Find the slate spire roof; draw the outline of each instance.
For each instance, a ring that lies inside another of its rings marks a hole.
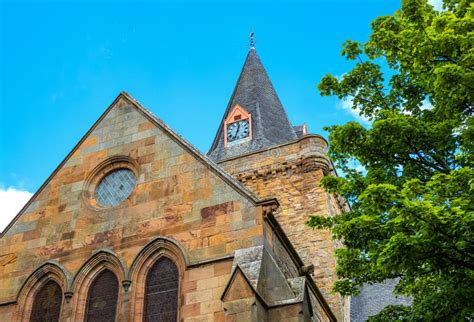
[[[297,139],[297,134],[292,126],[273,86],[268,76],[254,47],[251,47],[232,95],[220,125],[213,143],[208,153],[210,158],[217,161],[266,148],[291,141]],[[224,142],[224,120],[237,104],[247,110],[252,116],[252,140],[231,146],[225,147]]]

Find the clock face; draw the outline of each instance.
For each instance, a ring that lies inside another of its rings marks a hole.
[[[231,123],[227,125],[227,142],[232,142],[240,140],[249,137],[249,119],[246,119]]]

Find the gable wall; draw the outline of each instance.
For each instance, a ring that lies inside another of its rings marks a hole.
[[[99,249],[108,249],[117,254],[126,268],[130,268],[133,260],[147,242],[158,236],[165,236],[177,241],[184,249],[191,265],[184,275],[181,299],[183,317],[207,316],[210,320],[216,313],[216,319],[223,314],[220,299],[226,280],[230,275],[233,250],[264,244],[261,210],[230,186],[142,115],[126,101],[121,99],[47,184],[24,212],[0,240],[0,304],[0,316],[10,317],[16,309],[16,304],[5,305],[10,301],[14,302],[22,284],[37,267],[49,260],[59,263],[73,277],[87,260]],[[136,165],[138,173],[137,185],[129,198],[116,208],[99,210],[91,206],[84,200],[83,189],[92,170],[103,161],[115,155],[127,155]],[[199,263],[226,257],[230,259],[206,264]]]

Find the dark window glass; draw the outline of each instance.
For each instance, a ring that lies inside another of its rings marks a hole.
[[[102,179],[97,188],[95,193],[98,204],[104,207],[111,207],[116,206],[126,199],[131,193],[136,183],[136,178],[134,174],[131,170],[127,169],[119,169],[109,173]]]
[[[146,279],[145,298],[144,321],[177,322],[178,298],[179,275],[177,267],[170,259],[163,257],[154,264],[148,273]]]
[[[59,321],[62,299],[62,292],[60,287],[57,283],[53,281],[49,281],[42,287],[36,295],[34,299],[32,309],[30,321],[35,322],[52,322]]]
[[[91,322],[103,321],[106,322],[115,321],[115,316],[117,304],[118,292],[118,282],[115,274],[108,270],[105,270],[99,274],[92,283],[88,293],[86,321]]]

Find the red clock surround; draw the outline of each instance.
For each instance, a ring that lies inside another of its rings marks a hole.
[[[238,104],[236,104],[227,117],[224,121],[224,143],[227,148],[228,144],[227,139],[227,129],[228,125],[234,122],[243,120],[248,119],[249,129],[249,135],[247,139],[245,140],[251,140],[252,138],[252,125],[251,114],[249,113],[242,107]]]

